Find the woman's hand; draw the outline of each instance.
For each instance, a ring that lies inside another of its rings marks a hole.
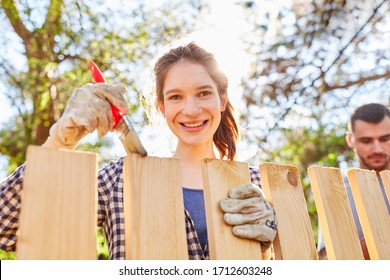
[[[270,247],[276,236],[277,230],[277,221],[274,209],[270,204],[259,187],[253,184],[243,184],[233,187],[229,192],[228,197],[220,201],[220,207],[224,213],[224,221],[228,224],[233,226],[232,230],[235,235],[239,237],[260,241],[262,250],[263,252]]]
[[[127,90],[123,84],[111,85],[103,83],[87,84],[79,88],[75,89],[67,104],[63,114],[59,120],[50,128],[50,133],[49,137],[43,146],[61,148],[74,148],[81,138],[97,129],[100,136],[104,136],[107,132],[113,130],[114,121],[110,107],[110,103],[119,109],[122,113],[127,113],[129,106],[125,96]]]

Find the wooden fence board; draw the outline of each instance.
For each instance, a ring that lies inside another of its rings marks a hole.
[[[230,189],[234,186],[240,184],[246,184],[251,182],[248,164],[244,163],[220,160],[216,159],[207,159],[202,161],[202,169],[203,175],[206,216],[210,254],[210,259],[229,260],[261,259],[261,250],[259,242],[246,239],[242,239],[233,235],[231,226],[227,225],[223,220],[223,213],[219,207],[219,200],[227,197]]]
[[[357,210],[370,257],[370,259],[390,259],[390,218],[385,201],[383,198],[376,172],[363,169],[354,168],[347,171],[347,173]]]
[[[27,152],[27,163],[24,178],[21,211],[19,221],[18,241],[16,255],[17,259],[46,259],[61,260],[96,259],[97,193],[97,155],[92,153],[52,149],[34,146],[29,146]]]
[[[183,260],[188,259],[188,254],[186,234],[183,195],[180,168],[180,163],[177,159],[150,157],[142,157],[136,154],[128,154],[124,160],[124,191],[126,254],[126,259],[135,259],[139,260],[158,259],[162,260],[179,259]]]
[[[382,179],[383,184],[385,188],[387,198],[390,203],[390,170],[385,170],[380,172],[380,175]]]
[[[24,178],[21,209],[19,220],[17,259],[96,259],[97,179],[97,155],[92,153],[29,146],[27,152],[27,162]],[[141,157],[135,154],[130,154],[124,158],[124,193],[126,253],[126,259],[188,259],[180,162],[174,159],[150,157]],[[318,259],[310,220],[298,170],[295,166],[269,163],[259,165],[263,190],[275,209],[278,219],[278,234],[274,244],[276,259]],[[219,201],[226,197],[233,186],[250,182],[248,164],[214,159],[207,159],[202,162],[206,215],[211,259],[227,260],[244,259],[261,259],[261,250],[259,242],[235,237],[231,231],[231,227],[223,222],[223,214],[219,207]],[[329,259],[363,259],[362,253],[340,169],[312,166],[308,170],[318,214]],[[347,172],[368,249],[371,259],[390,259],[390,220],[375,171],[352,169]],[[384,171],[380,173],[388,198],[390,191],[390,171]]]
[[[308,170],[314,197],[317,209],[318,217],[323,234],[328,259],[332,260],[336,259],[351,260],[363,260],[364,258],[348,198],[341,172],[339,169],[333,168],[314,166],[310,166]]]
[[[259,166],[261,177],[261,183],[265,194],[272,204],[276,213],[278,221],[278,239],[274,241],[275,255],[276,259],[294,259],[309,260],[318,259],[311,224],[298,170],[295,166],[286,165],[271,163],[264,163]],[[280,244],[275,244],[278,240]]]

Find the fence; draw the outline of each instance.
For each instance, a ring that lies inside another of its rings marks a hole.
[[[30,146],[27,153],[27,164],[24,181],[17,250],[17,259],[96,259],[97,183],[97,155],[92,153],[52,149]],[[177,160],[168,158],[146,157],[130,154],[124,158],[124,193],[126,252],[126,259],[188,259],[183,200],[180,175],[180,166]],[[274,244],[276,259],[318,259],[307,207],[298,171],[295,166],[267,163],[259,165],[263,189],[275,209],[278,219],[278,234]],[[238,238],[231,233],[231,227],[224,223],[218,203],[233,185],[251,182],[247,163],[208,159],[202,162],[206,216],[211,259],[262,259],[261,249],[258,242]],[[364,259],[361,249],[340,170],[333,168],[313,166],[308,169],[314,197],[329,259]],[[376,173],[366,170],[350,169],[348,175],[371,259],[390,259],[390,220],[385,203],[381,194]],[[388,197],[390,193],[390,170],[381,173]]]

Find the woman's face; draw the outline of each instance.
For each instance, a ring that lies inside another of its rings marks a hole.
[[[159,103],[159,107],[166,120],[168,125],[172,131],[178,138],[180,143],[192,146],[205,145],[212,145],[213,136],[219,126],[221,119],[221,112],[225,110],[227,99],[226,95],[220,96],[217,90],[217,85],[202,65],[191,61],[183,60],[172,65],[168,72],[164,83],[163,92],[163,104]]]

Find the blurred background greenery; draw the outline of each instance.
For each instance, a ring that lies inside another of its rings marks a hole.
[[[355,164],[352,152],[347,148],[344,138],[348,117],[354,108],[364,103],[377,102],[390,106],[389,78],[390,74],[390,3],[385,0],[294,0],[286,1],[264,0],[251,1],[163,0],[159,1],[47,0],[43,1],[21,0],[1,0],[0,21],[2,32],[0,39],[0,104],[1,108],[0,129],[0,182],[24,162],[26,149],[29,144],[40,145],[46,140],[50,127],[60,116],[73,89],[91,81],[87,62],[94,60],[111,83],[126,83],[135,128],[140,134],[151,154],[159,154],[159,147],[155,147],[152,140],[160,136],[148,130],[146,116],[139,104],[139,93],[143,83],[142,74],[160,49],[180,36],[194,32],[203,33],[206,40],[217,42],[216,51],[232,83],[230,94],[241,116],[241,141],[238,149],[239,159],[255,165],[268,161],[295,165],[299,167],[315,235],[317,231],[317,215],[306,170],[311,164],[338,167],[343,170]],[[98,152],[101,165],[124,154],[114,136],[100,137],[95,135],[82,143],[77,149]],[[99,227],[97,242],[98,259],[108,258],[104,235]],[[15,254],[0,251],[0,259],[15,259]]]

